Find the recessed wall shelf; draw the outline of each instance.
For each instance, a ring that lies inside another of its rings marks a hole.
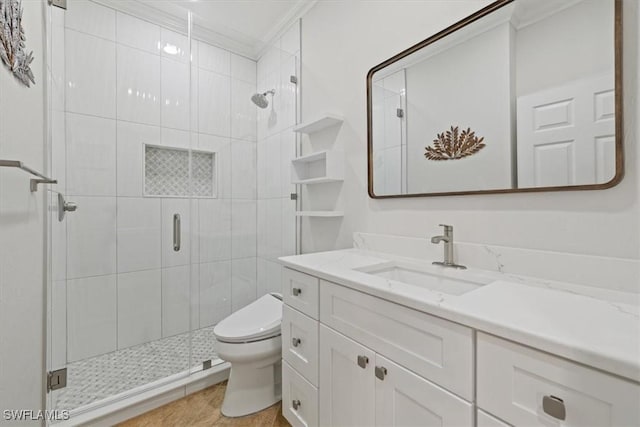
[[[342,151],[322,151],[293,159],[292,162],[291,179],[293,184],[314,184],[343,181],[344,171],[344,155]]]
[[[336,126],[342,124],[344,120],[343,118],[337,115],[330,114],[326,114],[326,115],[317,119],[308,122],[302,123],[294,127],[293,131],[298,133],[311,134],[320,131],[329,127]]]
[[[295,216],[302,217],[319,217],[330,218],[343,217],[345,212],[340,211],[297,211]]]

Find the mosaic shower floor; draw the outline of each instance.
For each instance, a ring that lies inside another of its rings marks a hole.
[[[201,366],[204,361],[217,359],[215,349],[215,339],[212,326],[195,331],[191,335],[187,333],[161,339],[156,341],[67,364],[67,387],[54,393],[53,408],[60,410],[73,410],[113,396],[187,370],[189,358],[189,342],[192,338],[192,360],[191,367]]]

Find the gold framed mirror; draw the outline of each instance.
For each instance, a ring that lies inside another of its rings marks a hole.
[[[624,172],[622,88],[622,0],[499,0],[372,68],[367,75],[368,190],[371,198],[387,198],[605,189],[620,183]]]

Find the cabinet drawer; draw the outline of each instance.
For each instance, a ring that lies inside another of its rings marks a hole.
[[[310,427],[318,425],[318,390],[298,373],[285,361],[282,365],[282,407],[283,415],[293,427]]]
[[[477,342],[477,360],[478,380],[477,399],[479,407],[516,426],[545,425],[580,426],[596,426],[600,427],[615,426],[626,427],[640,424],[640,385],[583,366],[536,350],[479,332]]]
[[[282,287],[284,302],[301,312],[315,319],[319,319],[318,315],[319,309],[318,305],[319,297],[319,279],[315,277],[286,268],[284,267],[282,277],[283,283]]]
[[[283,306],[282,330],[282,351],[283,359],[287,362],[316,387],[318,384],[318,321],[311,318],[286,305]]]
[[[489,414],[483,411],[478,409],[477,412],[477,427],[511,427],[510,425],[505,423]]]
[[[321,322],[344,334],[425,378],[461,396],[469,401],[473,401],[473,334],[472,329],[393,303],[331,283],[322,281],[321,291],[320,314]]]

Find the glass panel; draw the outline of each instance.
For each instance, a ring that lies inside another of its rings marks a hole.
[[[191,164],[198,163],[198,192],[213,197],[214,175],[211,154],[199,153],[195,163],[191,151],[190,35],[187,10],[181,20],[172,20],[171,28],[146,16],[135,16],[135,1],[82,1],[69,1],[67,10],[49,7],[50,131],[51,170],[60,178],[57,188],[67,201],[78,203],[77,212],[68,212],[61,222],[58,217],[58,196],[52,192],[49,245],[50,277],[48,369],[68,368],[67,387],[50,393],[49,409],[70,410],[72,416],[189,374],[191,351],[192,298],[193,234]],[[155,154],[156,163],[150,162],[149,154]]]

